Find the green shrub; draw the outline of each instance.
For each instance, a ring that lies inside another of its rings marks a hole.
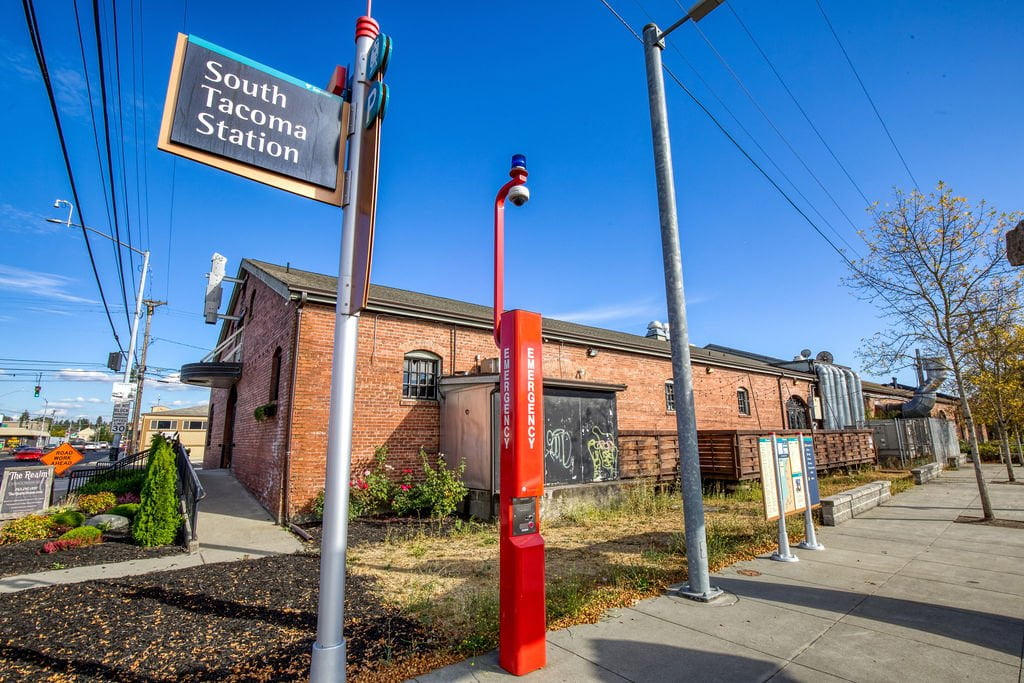
[[[155,447],[150,454],[150,462],[147,468],[145,482],[142,489],[140,506],[132,527],[132,535],[136,543],[148,547],[166,545],[174,542],[182,522],[176,488],[177,474],[173,449],[162,439],[158,446],[155,437],[153,443]]]
[[[141,490],[145,476],[145,471],[133,471],[129,472],[120,472],[97,476],[78,489],[76,493],[84,495],[106,492],[111,492],[118,496],[130,493],[138,495]]]
[[[102,513],[108,510],[116,505],[116,497],[114,493],[110,492],[102,492],[100,493],[85,495],[80,495],[77,502],[77,505],[80,511],[90,516]]]
[[[81,512],[73,510],[64,510],[51,516],[50,519],[54,525],[58,526],[74,528],[79,527],[84,523],[86,516]]]
[[[375,464],[373,468],[365,470],[362,476],[355,476],[350,483],[350,494],[349,517],[384,514],[391,510],[391,504],[398,487],[387,474],[393,467],[387,464],[388,446],[381,446],[376,449],[374,456]]]
[[[91,526],[81,526],[70,530],[61,535],[58,540],[73,540],[98,541],[102,535],[101,529]]]
[[[123,516],[131,519],[135,518],[141,505],[137,503],[126,503],[114,507],[107,511],[107,514]]]
[[[423,461],[425,477],[423,482],[416,486],[422,499],[422,507],[429,510],[432,517],[444,517],[454,513],[458,505],[468,494],[468,490],[462,480],[465,468],[465,462],[461,461],[455,469],[448,469],[442,453],[437,456],[437,468],[430,466],[427,454],[421,449],[420,454]]]
[[[323,521],[324,498],[325,492],[322,488],[310,503],[310,511],[313,517],[317,521]]]
[[[51,535],[54,525],[50,517],[43,515],[29,515],[8,522],[0,528],[0,545],[27,541],[44,539]]]

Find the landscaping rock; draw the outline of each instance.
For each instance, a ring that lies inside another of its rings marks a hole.
[[[99,514],[88,519],[84,525],[102,528],[111,533],[129,533],[131,528],[131,520],[124,516],[108,514]]]

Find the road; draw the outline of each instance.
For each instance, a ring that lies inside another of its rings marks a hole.
[[[109,464],[108,450],[101,451],[80,451],[84,457],[82,461],[65,472],[65,476],[55,478],[54,485],[53,501],[59,501],[67,489],[67,474],[76,470],[92,468]],[[0,476],[6,468],[14,467],[37,466],[41,465],[36,461],[20,461],[9,456],[0,458]]]

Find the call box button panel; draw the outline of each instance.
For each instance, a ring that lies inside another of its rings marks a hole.
[[[537,532],[537,497],[512,498],[512,525],[511,536],[517,536],[524,535]]]

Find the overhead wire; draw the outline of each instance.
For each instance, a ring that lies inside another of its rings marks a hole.
[[[122,253],[120,246],[121,239],[119,214],[116,195],[116,182],[114,176],[112,146],[110,136],[110,124],[108,112],[108,100],[106,84],[106,72],[103,55],[103,44],[99,4],[97,0],[93,0],[94,26],[99,69],[101,96],[102,114],[109,185],[110,183],[114,234],[115,240],[113,244],[120,282],[120,286],[127,322],[131,327],[131,319],[128,314],[128,300]],[[134,356],[134,349],[130,352]]]
[[[125,145],[126,135],[124,127],[123,104],[124,100],[121,79],[120,52],[120,43],[116,8],[111,1],[111,11],[113,31],[113,51],[114,55],[116,92],[118,119],[117,125],[118,131],[118,144],[120,159],[121,180],[124,216],[126,225],[128,251],[129,271],[131,276],[132,288],[134,294],[137,290],[134,259],[135,255],[133,242],[131,214],[128,194],[127,177],[128,173],[125,155]]]
[[[857,266],[820,228],[750,154],[703,103],[682,81],[671,69],[663,64],[662,68],[676,84],[704,114],[709,117],[717,128],[776,190],[783,198],[803,219],[840,257],[856,274],[862,272]],[[608,0],[599,0],[632,35],[636,40],[643,44],[643,39],[609,3]],[[873,284],[869,283],[879,296],[891,306],[896,306],[888,296]]]
[[[903,166],[914,185],[916,190],[919,186],[909,166],[871,96],[838,35],[819,0],[814,0],[840,50],[844,56],[863,92],[880,123]]]
[[[681,50],[673,43],[666,41],[667,45],[675,51],[700,81],[722,108],[750,140],[753,145],[758,149],[765,159],[789,185],[793,190],[806,204],[830,229],[842,241],[856,254],[857,251],[838,231],[809,198],[805,195],[797,184],[775,160],[771,154],[766,150],[707,81]],[[633,0],[653,23],[654,19],[638,0]]]
[[[701,29],[695,21],[693,26],[697,33],[716,56],[765,120],[832,203],[856,232],[857,226],[839,203],[831,192],[809,166],[782,131],[778,127],[744,83],[738,74]],[[829,221],[822,216],[823,221],[832,229],[833,233],[853,251],[858,251],[835,228]]]
[[[65,138],[46,61],[40,34],[32,0],[22,0],[32,46],[40,69],[54,121],[70,187],[81,222],[83,235],[91,267],[114,339],[120,351],[124,354],[124,349],[121,343],[107,302],[91,245],[81,204],[79,197]]]
[[[782,87],[800,112],[804,119],[863,200],[866,206],[871,206],[872,203],[821,133],[773,63],[730,2],[725,4],[777,79]]]

